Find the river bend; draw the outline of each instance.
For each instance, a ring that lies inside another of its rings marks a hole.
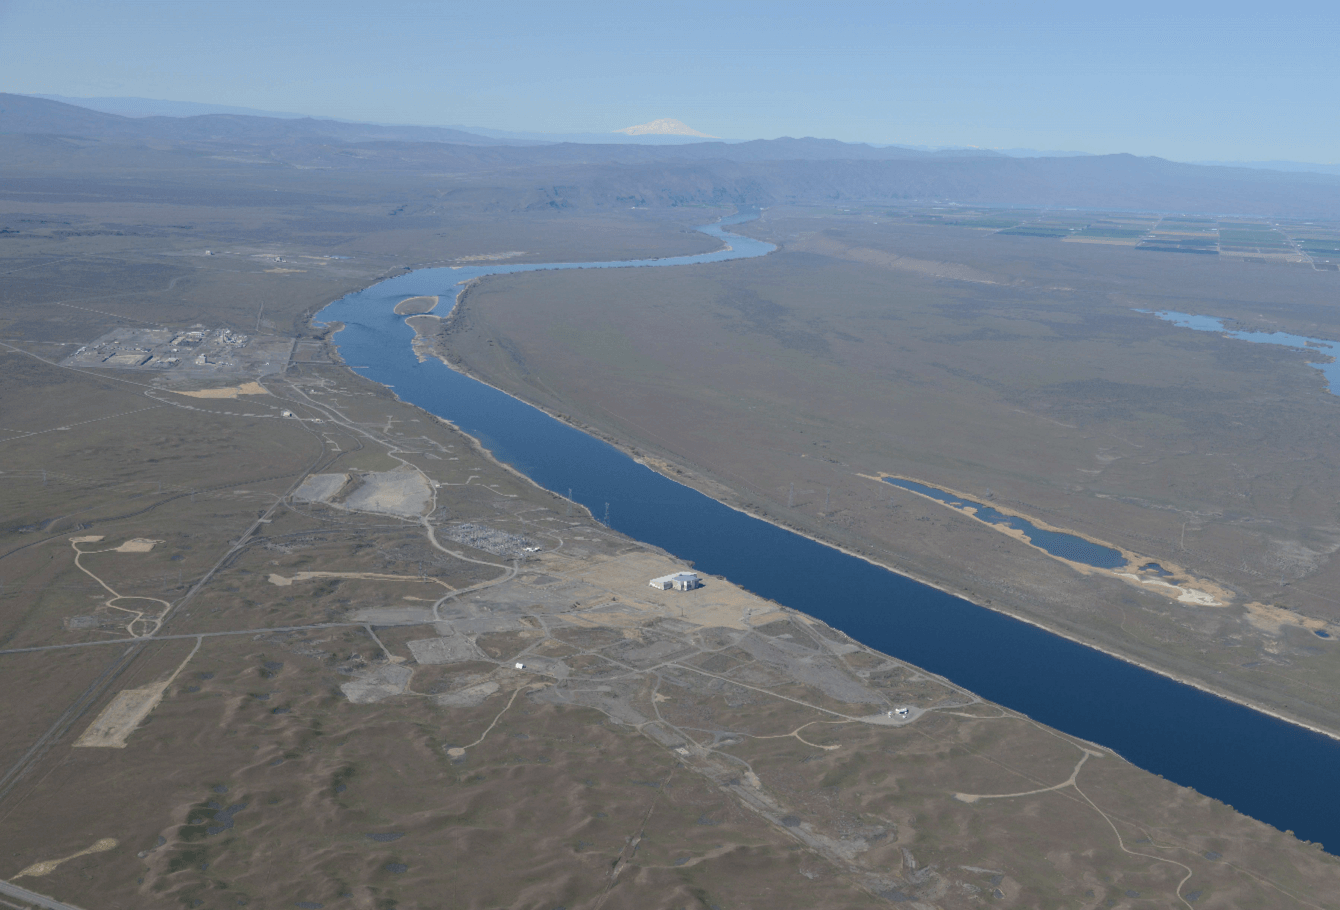
[[[818,618],[874,648],[948,678],[978,694],[1060,730],[1114,749],[1138,766],[1234,806],[1237,810],[1308,839],[1340,848],[1340,742],[1201,691],[898,574],[733,509],[640,465],[621,451],[436,360],[419,362],[410,349],[414,333],[392,309],[404,297],[438,295],[454,300],[461,283],[485,276],[546,269],[681,267],[766,255],[773,246],[722,230],[757,216],[744,213],[700,230],[727,243],[727,249],[701,255],[624,262],[490,265],[453,269],[424,269],[393,278],[329,304],[317,319],[345,324],[336,339],[342,358],[360,374],[394,388],[397,396],[449,421],[476,438],[498,458],[552,491],[567,492],[599,517],[608,512],[612,528],[659,547],[763,596]]]

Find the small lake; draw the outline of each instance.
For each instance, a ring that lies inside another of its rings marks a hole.
[[[1041,529],[1019,517],[1005,514],[990,506],[960,497],[935,487],[901,478],[885,477],[884,482],[928,497],[971,515],[988,524],[1003,526],[1022,532],[1030,542],[1051,555],[1100,568],[1115,569],[1126,567],[1128,563],[1120,551],[1090,541],[1076,535]]]
[[[1114,749],[1138,766],[1230,804],[1243,813],[1340,849],[1340,742],[1189,687],[737,511],[640,465],[622,452],[502,392],[455,371],[435,359],[419,363],[410,346],[414,333],[392,309],[404,297],[435,294],[454,301],[458,283],[485,275],[551,269],[691,266],[767,254],[771,245],[722,232],[723,225],[750,220],[751,212],[701,230],[730,244],[731,249],[695,256],[629,262],[503,265],[417,271],[385,281],[330,304],[317,318],[346,324],[336,339],[344,360],[364,376],[393,387],[398,396],[448,420],[478,439],[498,458],[552,491],[568,492],[599,517],[608,509],[611,527],[691,561],[701,571],[722,576],[759,595],[818,618],[871,647],[948,678],[978,694],[1060,730]]]
[[[1276,345],[1322,355],[1320,359],[1308,364],[1325,375],[1330,394],[1340,395],[1340,344],[1333,340],[1313,338],[1281,332],[1252,332],[1227,329],[1228,319],[1169,311],[1135,310],[1137,312],[1148,313],[1181,327],[1199,331],[1213,332],[1246,342]]]

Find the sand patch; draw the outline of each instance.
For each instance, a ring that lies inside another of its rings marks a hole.
[[[102,838],[84,850],[59,859],[42,861],[32,864],[13,876],[13,880],[23,877],[41,877],[51,873],[62,864],[70,860],[87,855],[105,852],[113,849],[120,844],[116,838]]]
[[[72,746],[79,747],[125,748],[127,738],[149,714],[160,701],[167,689],[199,650],[204,639],[197,638],[195,646],[178,667],[165,680],[137,688],[121,690]]]
[[[1246,618],[1255,628],[1273,635],[1280,635],[1286,626],[1290,626],[1303,629],[1314,633],[1318,631],[1327,632],[1327,637],[1317,636],[1319,641],[1340,641],[1340,630],[1321,620],[1310,618],[1276,606],[1255,602],[1245,604]]]
[[[132,553],[138,553],[149,552],[158,544],[165,541],[141,538],[136,538],[127,541],[117,547],[112,549],[111,552]]]
[[[439,301],[439,296],[415,296],[403,300],[394,307],[394,314],[402,316],[424,314],[431,312],[437,305]]]
[[[509,251],[489,254],[479,254],[459,257],[455,260],[458,262],[498,261],[525,255],[525,251]]]
[[[129,736],[159,703],[167,687],[166,682],[138,688],[120,691],[73,745],[77,748],[125,748]]]
[[[1127,572],[1113,572],[1115,576],[1131,583],[1154,588],[1159,592],[1175,599],[1183,603],[1200,606],[1225,606],[1208,592],[1192,588],[1175,585],[1154,577],[1140,576]]]
[[[189,391],[183,391],[173,390],[175,394],[202,399],[236,399],[241,395],[269,395],[269,391],[257,382],[251,381],[235,387],[229,387]]]

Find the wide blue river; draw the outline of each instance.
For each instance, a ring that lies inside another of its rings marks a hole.
[[[731,249],[703,255],[627,262],[489,266],[414,271],[335,301],[318,318],[346,325],[336,337],[343,359],[362,375],[392,387],[400,397],[446,419],[478,439],[496,456],[552,491],[568,493],[600,517],[608,510],[612,528],[694,562],[697,569],[726,577],[757,594],[818,618],[869,646],[946,677],[980,695],[1065,732],[1112,748],[1140,767],[1228,803],[1243,812],[1304,838],[1340,848],[1340,743],[1174,681],[900,575],[732,509],[644,467],[620,451],[438,361],[419,362],[410,349],[413,331],[392,310],[406,296],[439,295],[453,301],[461,282],[486,275],[546,269],[680,267],[764,255],[773,247],[711,226],[701,230],[728,243]],[[721,224],[740,223],[753,216],[746,212]]]

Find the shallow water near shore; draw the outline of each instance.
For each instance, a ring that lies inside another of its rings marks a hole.
[[[1100,568],[1113,569],[1126,567],[1127,561],[1118,550],[1098,544],[1075,535],[1041,529],[1024,519],[1003,513],[987,505],[962,498],[933,486],[893,477],[884,477],[884,482],[928,497],[971,515],[988,524],[1005,526],[1023,533],[1032,544],[1051,555]]]
[[[1340,396],[1340,344],[1333,340],[1299,336],[1283,332],[1252,332],[1227,329],[1227,320],[1221,318],[1170,311],[1137,310],[1137,312],[1148,313],[1180,327],[1197,331],[1214,332],[1241,341],[1282,346],[1322,355],[1326,360],[1319,359],[1308,364],[1326,377],[1329,393]]]
[[[598,517],[608,512],[612,528],[693,562],[700,571],[725,577],[751,591],[822,620],[871,647],[946,677],[986,698],[1065,732],[1113,749],[1138,766],[1230,804],[1243,813],[1340,849],[1340,742],[1204,692],[908,578],[729,507],[642,466],[621,451],[434,359],[419,363],[410,346],[415,333],[391,310],[404,297],[436,294],[453,301],[459,283],[486,275],[571,268],[683,267],[762,255],[772,250],[768,244],[722,232],[720,224],[701,229],[727,242],[732,249],[696,256],[612,263],[489,266],[422,270],[394,278],[332,303],[317,318],[346,325],[336,338],[342,356],[360,374],[394,388],[397,396],[448,420],[478,439],[497,457],[551,491],[568,492]],[[722,223],[749,221],[748,212]]]

